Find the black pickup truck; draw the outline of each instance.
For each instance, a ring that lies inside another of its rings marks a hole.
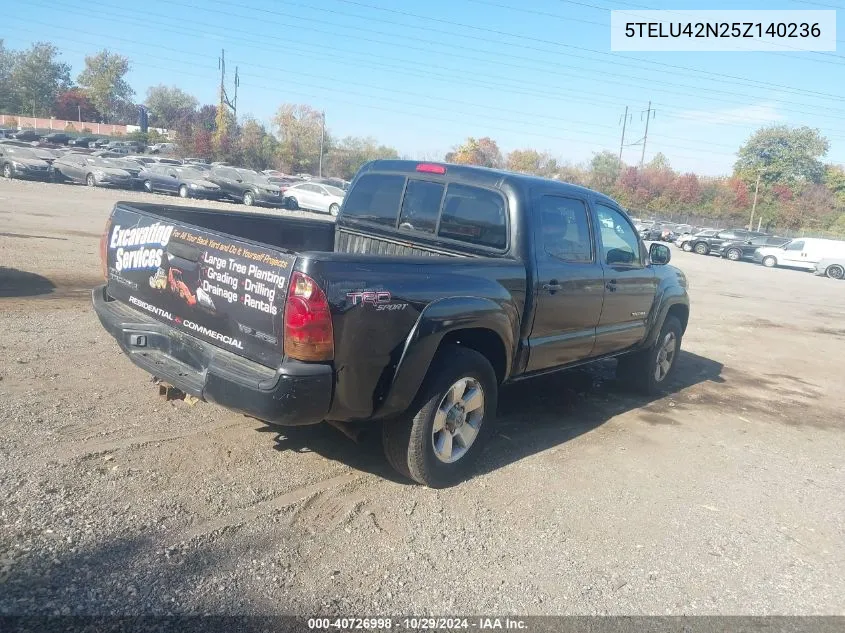
[[[387,459],[402,474],[430,486],[447,486],[463,477],[494,421],[499,385],[609,357],[619,357],[618,370],[632,385],[649,392],[659,390],[673,370],[689,315],[686,278],[669,265],[670,250],[660,243],[647,250],[627,216],[613,200],[594,191],[555,181],[475,167],[393,160],[368,162],[355,176],[336,222],[155,204],[116,203],[100,244],[106,283],[93,291],[93,305],[102,323],[135,364],[186,393],[276,425],[304,425],[329,421],[340,426],[380,420]]]

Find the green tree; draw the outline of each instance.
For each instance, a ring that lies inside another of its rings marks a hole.
[[[53,44],[39,42],[34,44],[27,50],[14,55],[9,78],[11,92],[14,96],[12,105],[22,114],[31,112],[38,116],[45,116],[51,113],[59,94],[71,87],[70,68],[68,64],[58,61],[59,51]]]
[[[0,112],[5,113],[19,113],[19,108],[17,101],[17,96],[13,89],[12,74],[17,62],[18,53],[6,48],[3,40],[0,38]]]
[[[823,182],[833,195],[835,199],[837,207],[845,211],[845,167],[838,165],[826,165],[823,178]]]
[[[181,120],[195,111],[199,104],[195,97],[175,86],[169,87],[162,84],[148,88],[145,103],[153,116],[151,121],[158,127],[175,128]]]
[[[645,166],[647,169],[658,170],[666,170],[671,171],[671,166],[668,159],[662,152],[658,152]]]
[[[281,168],[290,173],[316,173],[320,158],[320,140],[324,122],[322,113],[308,105],[302,104],[281,104],[273,120],[279,142],[277,154]],[[324,152],[330,148],[329,135],[325,133],[323,143]]]
[[[590,185],[595,189],[607,194],[611,194],[625,166],[618,156],[612,152],[608,151],[604,151],[595,155],[590,163]]]
[[[748,183],[754,183],[759,173],[763,185],[776,183],[786,185],[794,189],[803,183],[819,183],[824,175],[824,166],[820,159],[825,156],[829,148],[829,142],[815,129],[807,127],[791,128],[785,125],[775,125],[758,129],[739,150],[737,160],[734,166],[734,173]]]
[[[333,145],[327,153],[324,172],[331,175],[345,179],[351,179],[362,165],[370,161],[378,159],[395,159],[399,157],[398,151],[394,148],[378,144],[374,138],[346,137]]]
[[[488,137],[477,139],[473,137],[469,137],[463,144],[456,147],[453,151],[446,154],[445,161],[453,163],[475,165],[492,168],[501,168],[504,162],[501,152],[495,140]]]
[[[531,149],[514,150],[507,155],[506,166],[508,170],[536,175],[546,177],[553,177],[557,175],[559,171],[559,167],[556,160],[547,153]]]
[[[241,126],[239,136],[239,156],[241,165],[260,171],[275,166],[277,159],[278,142],[276,138],[267,132],[264,126],[254,118],[248,117]]]
[[[134,91],[128,83],[125,78],[130,69],[130,62],[128,58],[119,54],[110,52],[105,49],[92,56],[85,56],[85,68],[79,76],[77,80],[80,86],[99,112],[109,121],[120,115],[126,116],[125,106],[134,95]]]

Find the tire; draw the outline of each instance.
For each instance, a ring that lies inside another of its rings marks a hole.
[[[246,191],[243,196],[243,204],[246,206],[253,206],[255,202],[254,194],[250,191]]]
[[[840,280],[845,278],[845,267],[838,265],[831,265],[826,269],[825,273],[827,277],[834,279]]]
[[[773,267],[777,266],[777,261],[775,257],[773,256],[767,256],[763,258],[762,262],[763,266],[770,268]]]
[[[401,417],[384,423],[382,437],[384,450],[388,463],[401,474],[421,484],[434,488],[450,486],[466,478],[485,441],[490,435],[497,406],[498,386],[495,372],[486,357],[476,351],[455,345],[447,345],[440,349],[431,365],[415,402]],[[435,422],[443,427],[436,431]]]
[[[705,242],[700,242],[695,244],[694,249],[693,247],[694,252],[700,255],[705,255],[709,254],[709,247]]]
[[[335,203],[333,203],[329,208],[329,212],[331,216],[336,217],[339,213],[339,205]]]
[[[680,321],[675,316],[667,316],[655,343],[648,349],[626,355],[619,358],[617,369],[617,377],[634,390],[644,395],[657,395],[669,381],[676,367],[683,333]],[[658,364],[661,369],[658,373]]]
[[[151,193],[153,193],[153,189],[151,181],[147,180],[143,182],[143,188],[146,192]]]
[[[178,191],[178,194],[180,198],[188,198],[189,196],[189,190],[187,186],[185,185],[181,185]]]
[[[287,203],[288,209],[293,210],[298,210],[299,208],[298,202],[296,198],[294,197],[290,197],[287,199]]]
[[[683,243],[681,247],[683,251],[687,252],[691,252],[693,249],[691,242],[687,241]]]
[[[738,249],[732,248],[727,251],[726,254],[727,259],[734,261],[739,261],[742,257],[742,252]]]
[[[3,165],[3,177],[7,179],[12,179],[14,174],[13,171],[11,164],[7,163]]]
[[[87,186],[92,187],[96,186],[96,180],[93,174],[89,173],[86,177],[86,182]]]

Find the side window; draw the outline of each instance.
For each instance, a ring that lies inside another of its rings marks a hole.
[[[586,205],[582,200],[553,196],[543,196],[537,209],[542,233],[543,248],[547,254],[562,260],[570,262],[591,262],[593,258],[591,239],[588,220],[588,213]]]
[[[615,209],[597,202],[596,206],[602,243],[602,254],[604,263],[611,265],[642,266],[639,239],[630,224],[620,212]]]
[[[496,192],[468,185],[450,184],[447,189],[439,229],[439,236],[477,245],[503,249],[507,244],[507,223],[504,199]]]
[[[399,228],[426,232],[434,235],[445,187],[442,183],[410,179],[406,188],[399,219]]]
[[[766,241],[766,245],[776,247],[782,246],[787,242],[783,239],[779,238],[767,238]]]
[[[802,239],[798,241],[793,241],[788,244],[785,250],[792,251],[802,251],[805,243]]]
[[[395,226],[402,194],[405,184],[405,177],[401,175],[389,174],[367,174],[360,177],[350,190],[345,201],[343,213],[344,217],[367,221],[391,227]]]

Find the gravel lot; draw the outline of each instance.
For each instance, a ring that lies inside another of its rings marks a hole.
[[[163,401],[148,375],[132,365],[100,326],[90,306],[90,289],[99,282],[98,239],[112,204],[120,198],[183,202],[172,197],[3,180],[0,184],[0,532],[0,614],[163,614],[167,613],[292,614],[845,614],[845,402],[842,361],[845,356],[845,283],[806,274],[673,251],[673,262],[686,272],[694,305],[672,394],[651,401],[626,394],[612,382],[613,363],[508,388],[500,398],[500,424],[475,478],[450,490],[434,491],[397,480],[382,457],[377,431],[356,445],[328,425],[280,432],[212,405]]]

